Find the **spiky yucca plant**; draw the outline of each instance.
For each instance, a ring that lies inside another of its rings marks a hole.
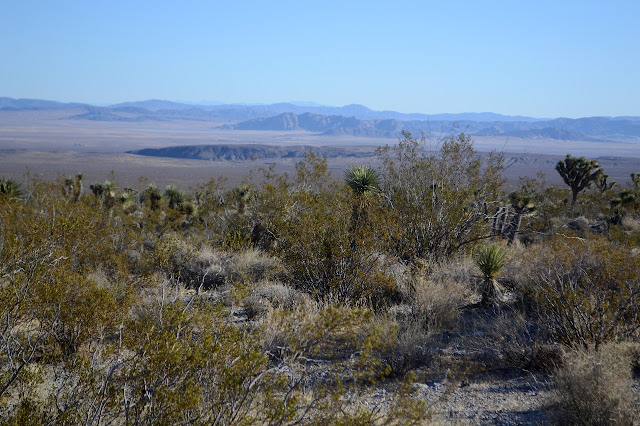
[[[353,190],[356,195],[367,195],[379,191],[380,187],[380,174],[374,169],[367,165],[354,165],[345,171],[345,183]]]
[[[8,179],[0,179],[0,197],[7,198],[13,200],[17,200],[23,197],[23,193],[19,184],[12,180]]]
[[[484,247],[477,256],[476,263],[485,279],[483,284],[481,305],[486,306],[494,305],[499,299],[499,295],[498,284],[496,279],[504,266],[506,253],[504,249],[498,246],[493,245]]]
[[[120,195],[118,199],[125,213],[130,214],[134,212],[137,208],[135,197],[135,193],[133,191],[125,190],[125,192]]]

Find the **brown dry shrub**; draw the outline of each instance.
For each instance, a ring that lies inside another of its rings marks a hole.
[[[277,280],[283,277],[286,272],[282,263],[278,258],[270,255],[258,249],[249,249],[242,251],[228,254],[227,261],[224,268],[227,275],[228,279],[235,281],[242,280],[242,281],[254,283],[267,280]]]
[[[439,282],[426,279],[420,279],[416,281],[415,306],[419,314],[425,322],[427,329],[432,331],[453,329],[457,326],[460,315],[460,310],[465,303],[466,289],[462,284],[453,280],[444,280]]]
[[[397,330],[395,334],[396,337],[393,346],[386,351],[383,356],[386,364],[391,368],[391,372],[396,375],[402,375],[417,368],[427,365],[431,363],[435,354],[434,348],[430,343],[430,333],[425,326],[424,320],[415,316],[414,309],[411,305],[402,304],[391,307],[388,312],[386,317],[381,318],[382,321],[386,321],[389,329]]]
[[[462,308],[467,304],[472,292],[468,282],[474,279],[471,270],[472,261],[460,260],[450,263],[432,264],[425,262],[415,262],[405,269],[398,266],[393,268],[396,287],[400,290],[404,303],[392,306],[387,311],[386,316],[381,316],[381,320],[388,322],[390,328],[397,329],[396,338],[392,348],[384,354],[385,360],[394,374],[400,375],[417,368],[431,364],[434,358],[433,337],[436,332],[458,329]]]
[[[306,298],[292,310],[276,309],[269,310],[258,326],[261,332],[263,346],[266,351],[276,357],[289,356],[300,357],[305,360],[356,360],[366,351],[376,358],[378,354],[384,353],[388,350],[395,338],[395,330],[392,324],[376,316],[367,308],[348,306],[338,303],[322,303]]]
[[[505,303],[500,309],[491,310],[483,309],[475,309],[466,313],[463,317],[460,335],[456,339],[456,348],[487,369],[506,368],[523,368],[527,370],[542,370],[549,371],[557,367],[561,361],[562,349],[560,345],[548,343],[541,339],[534,324],[524,312]]]
[[[640,419],[632,392],[631,363],[627,352],[624,347],[614,344],[610,344],[602,347],[600,351],[596,352],[591,349],[578,349],[565,354],[563,367],[554,372],[553,381],[556,388],[555,401],[559,409],[559,423],[564,424],[589,425],[628,425],[635,424]]]
[[[504,267],[501,274],[500,284],[507,289],[519,294],[522,290],[523,286],[528,282],[529,276],[526,269],[527,263],[527,259],[530,253],[528,248],[526,246],[519,244],[510,245],[507,251],[506,260]]]

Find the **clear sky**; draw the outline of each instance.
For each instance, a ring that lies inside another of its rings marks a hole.
[[[640,115],[640,0],[446,1],[317,1],[239,0],[211,1],[113,0],[108,1],[0,0],[0,96],[107,104],[127,101],[153,99],[255,103],[306,101],[339,106],[358,102],[376,110],[429,113],[490,112],[541,117],[576,117],[600,115]]]

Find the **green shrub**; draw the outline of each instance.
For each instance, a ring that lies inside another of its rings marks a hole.
[[[410,133],[404,132],[397,146],[380,149],[377,153],[382,162],[381,173],[384,180],[382,192],[394,215],[387,222],[392,234],[392,248],[394,255],[406,260],[425,259],[444,261],[452,255],[489,232],[488,228],[487,206],[498,201],[502,184],[503,155],[493,153],[487,156],[481,156],[475,151],[471,138],[464,134],[441,141],[440,149],[428,151],[427,139],[415,139]]]
[[[280,258],[288,273],[287,278],[289,284],[320,299],[367,302],[374,306],[383,306],[398,297],[393,279],[386,271],[386,261],[382,254],[386,245],[385,209],[378,200],[363,194],[356,194],[341,182],[329,180],[326,164],[311,155],[297,166],[298,176],[291,182],[285,179],[265,183],[252,214],[274,241],[269,246],[271,253]],[[365,203],[363,197],[369,199]]]
[[[608,341],[635,337],[640,326],[640,259],[628,247],[619,247],[602,237],[594,236],[590,239],[564,236],[559,236],[548,242],[548,247],[537,249],[536,257],[530,260],[528,294],[537,305],[540,324],[556,341],[572,346],[598,346]]]

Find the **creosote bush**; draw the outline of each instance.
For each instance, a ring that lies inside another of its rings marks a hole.
[[[546,329],[551,337],[557,341],[573,347],[588,347],[594,344],[596,349],[607,341],[635,338],[640,327],[640,258],[627,247],[619,247],[602,237],[593,237],[586,239],[574,237],[558,236],[548,243],[531,262],[528,272],[530,277],[527,292],[537,307],[541,326]]]
[[[269,245],[271,253],[281,259],[287,272],[286,281],[296,288],[309,293],[319,300],[336,298],[347,301],[365,301],[373,306],[384,306],[398,297],[393,280],[387,272],[387,263],[381,254],[384,250],[386,233],[383,223],[385,209],[377,199],[371,197],[364,205],[359,198],[367,195],[354,193],[350,188],[340,182],[330,180],[325,161],[310,153],[298,166],[297,177],[291,181],[283,178],[276,181],[266,181],[258,201],[253,205],[253,213],[268,237],[273,240]]]
[[[437,150],[429,150],[429,139],[417,139],[406,131],[397,146],[378,149],[377,154],[382,162],[381,173],[384,182],[382,192],[390,207],[391,215],[389,220],[393,255],[406,260],[426,259],[436,261],[444,261],[454,254],[489,234],[487,206],[498,201],[503,180],[502,175],[504,159],[501,154],[493,153],[482,157],[475,151],[470,137],[464,134],[441,141]]]

